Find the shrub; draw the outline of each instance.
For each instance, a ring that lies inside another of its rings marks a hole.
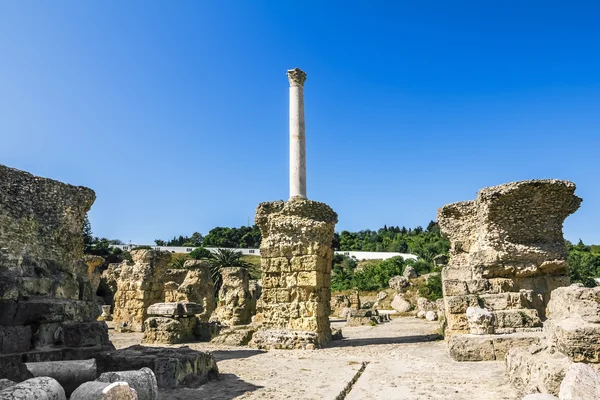
[[[207,249],[203,247],[199,247],[195,249],[189,254],[192,259],[198,260],[203,259],[207,259],[211,257],[211,252]]]
[[[442,289],[442,285],[441,274],[431,274],[424,284],[424,285],[419,288],[419,295],[426,298],[431,301],[435,301],[443,297]]]

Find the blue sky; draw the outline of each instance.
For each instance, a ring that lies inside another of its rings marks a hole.
[[[142,243],[219,226],[241,226],[252,220],[258,202],[288,198],[288,68],[300,67],[308,73],[305,91],[309,198],[329,203],[339,214],[338,230],[375,229],[386,225],[425,226],[445,203],[473,199],[480,188],[522,179],[553,178],[573,180],[585,202],[565,223],[565,235],[568,240],[600,244],[600,23],[600,7],[596,2],[520,1],[460,1],[299,2],[241,1],[120,1],[0,2],[0,163],[44,176],[94,189],[98,197],[89,215],[95,235]]]

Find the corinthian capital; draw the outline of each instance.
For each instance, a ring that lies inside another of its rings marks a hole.
[[[303,87],[304,83],[306,79],[306,73],[299,69],[300,68],[294,68],[296,69],[289,70],[287,71],[287,75],[289,80],[290,86],[296,86]]]

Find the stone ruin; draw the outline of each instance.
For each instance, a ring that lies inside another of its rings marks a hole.
[[[0,165],[0,377],[20,381],[32,376],[22,363],[27,362],[91,358],[95,353],[113,348],[108,338],[106,323],[95,320],[100,314],[88,275],[83,256],[82,226],[87,212],[95,200],[95,193],[88,188],[73,186],[49,179],[37,177],[25,172]]]
[[[257,313],[254,319],[255,323],[261,325],[261,330],[254,334],[251,345],[260,348],[317,348],[331,341],[331,333],[329,321],[330,309],[330,289],[333,252],[331,247],[337,215],[330,207],[323,203],[293,197],[287,202],[282,201],[262,203],[257,208],[255,221],[261,231],[262,298],[257,301]]]
[[[218,304],[211,318],[212,320],[219,321],[222,325],[229,326],[246,325],[251,322],[251,313],[250,304],[252,300],[252,296],[249,289],[249,274],[247,268],[231,267],[221,268],[222,284],[218,296]]]
[[[586,288],[581,284],[574,284],[570,286],[558,288],[551,293],[551,299],[548,304],[548,318],[544,323],[543,331],[544,337],[540,343],[526,348],[516,348],[509,350],[506,359],[507,373],[510,383],[523,394],[546,393],[558,396],[562,399],[596,399],[600,397],[600,287]],[[577,379],[582,376],[586,379]]]
[[[167,266],[171,257],[170,253],[143,249],[130,251],[133,260],[133,264],[125,262],[120,265],[120,273],[116,280],[117,290],[114,295],[113,314],[113,320],[118,327],[125,325],[129,330],[142,331],[144,322],[148,316],[147,310],[152,304],[164,302],[164,289]]]
[[[565,243],[562,232],[563,220],[579,208],[582,199],[574,195],[575,185],[569,181],[551,180],[531,180],[505,184],[480,190],[475,200],[450,204],[438,209],[438,220],[442,233],[449,238],[451,245],[449,263],[442,269],[442,281],[447,324],[446,331],[451,356],[460,361],[502,360],[509,348],[540,342],[542,321],[546,318],[546,308],[552,290],[569,284]]]
[[[103,262],[101,257],[83,255],[82,227],[87,212],[95,200],[95,193],[87,188],[73,186],[0,165],[0,399],[32,398],[64,400],[68,395],[73,400],[97,398],[142,399],[155,400],[157,387],[195,386],[219,374],[213,355],[188,349],[163,349],[136,347],[116,351],[108,338],[108,328],[105,322],[97,320],[103,300],[98,300],[95,293],[105,276],[98,271]],[[144,251],[133,252],[135,263],[129,272],[127,265],[120,265],[109,272],[117,293],[115,297],[123,310],[115,312],[117,317],[133,325],[144,318],[145,305],[164,292],[155,285],[162,278],[162,256]],[[139,312],[132,311],[139,305]],[[137,370],[146,367],[150,370]]]

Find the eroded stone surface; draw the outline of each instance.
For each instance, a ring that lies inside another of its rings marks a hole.
[[[574,195],[575,186],[572,182],[556,180],[533,180],[510,183],[482,189],[475,200],[450,204],[438,209],[438,221],[442,232],[451,241],[450,260],[441,273],[448,335],[464,334],[470,331],[465,309],[472,306],[489,308],[494,317],[494,329],[496,333],[526,332],[534,328],[539,328],[552,290],[568,284],[566,251],[562,231],[563,220],[578,209],[582,199]]]
[[[195,340],[194,332],[197,321],[196,317],[179,318],[159,317],[148,317],[144,323],[144,336],[141,343],[148,344],[173,344],[184,343]]]
[[[66,400],[66,396],[62,387],[55,379],[48,377],[36,377],[6,388],[0,391],[0,400]]]
[[[567,400],[600,399],[600,373],[588,365],[583,363],[573,363],[568,369],[560,386],[559,397],[562,400]]]
[[[147,311],[148,307],[156,303],[164,302],[164,287],[167,265],[171,257],[171,253],[144,249],[142,250],[132,250],[131,255],[134,263],[123,262],[120,266],[120,272],[116,279],[117,285],[117,290],[114,296],[113,313],[113,321],[118,325],[125,323],[130,330],[137,331],[142,331],[144,322],[148,316]]]
[[[219,291],[217,307],[210,319],[212,321],[217,321],[226,326],[248,325],[251,321],[251,308],[252,296],[249,289],[249,274],[246,268],[231,267],[221,268],[222,281],[222,285]]]
[[[333,252],[331,246],[337,214],[326,204],[313,201],[296,199],[284,202],[261,203],[257,208],[255,220],[261,231],[262,236],[261,249],[262,282],[263,288],[261,299],[257,303],[257,314],[254,319],[255,323],[262,324],[263,329],[276,331],[273,335],[256,333],[252,343],[260,347],[262,343],[271,343],[266,338],[282,338],[285,349],[291,341],[294,348],[296,339],[288,340],[288,334],[283,332],[306,332],[296,337],[307,337],[307,346],[321,346],[331,340],[331,332],[329,323],[331,271]],[[316,343],[312,342],[313,334],[316,335]]]
[[[0,165],[0,377],[21,380],[28,378],[21,361],[42,360],[49,358],[75,359],[102,347],[110,347],[105,323],[95,321],[100,313],[83,254],[82,226],[87,212],[95,200],[95,194],[91,189],[66,184],[49,179],[37,177],[25,172]],[[10,356],[17,353],[20,357]]]
[[[183,266],[188,270],[182,283],[178,285],[176,281],[171,281],[165,285],[165,302],[189,302],[196,303],[202,306],[203,310],[195,315],[200,321],[207,322],[215,309],[214,285],[210,273],[210,266],[208,262],[203,260],[187,260]],[[173,287],[166,287],[171,283]]]
[[[99,372],[138,370],[145,367],[149,368],[154,372],[159,388],[194,387],[205,383],[210,379],[218,379],[218,370],[216,362],[212,354],[193,350],[188,347],[172,348],[146,347],[137,345],[114,351],[101,353],[95,356]]]

